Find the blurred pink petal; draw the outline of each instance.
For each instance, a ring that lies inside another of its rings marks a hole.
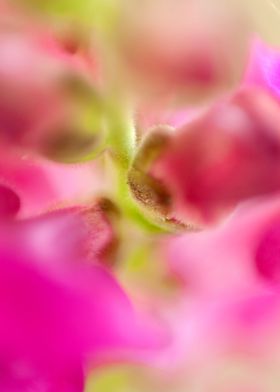
[[[61,164],[51,162],[38,157],[27,156],[20,153],[7,152],[1,149],[0,164],[0,184],[13,192],[20,201],[20,205],[17,212],[19,217],[25,217],[35,215],[46,211],[52,208],[87,203],[92,199],[97,190],[102,191],[101,174],[96,164],[70,165]]]
[[[280,287],[279,274],[280,261],[279,254],[280,239],[278,235],[280,222],[280,206],[279,197],[241,205],[232,216],[220,226],[206,231],[182,235],[165,240],[162,251],[162,258],[167,259],[171,273],[175,274],[182,283],[182,287],[175,300],[161,304],[167,322],[173,332],[173,349],[168,348],[165,356],[160,357],[162,366],[166,366],[168,371],[180,371],[187,372],[189,379],[196,378],[196,372],[203,374],[203,369],[207,368],[209,362],[213,364],[229,360],[242,360],[254,368],[270,363],[279,366]]]
[[[0,138],[2,143],[32,149],[56,160],[69,161],[78,161],[83,159],[98,148],[103,139],[102,110],[99,106],[98,77],[95,73],[94,60],[91,62],[91,55],[87,56],[79,52],[75,53],[69,52],[49,30],[30,24],[6,26],[0,18],[0,56],[2,60],[0,66]],[[86,115],[87,121],[86,125],[84,119]]]
[[[133,80],[134,86],[143,93],[156,96],[156,101],[166,97],[177,100],[184,99],[195,102],[202,100],[234,86],[240,79],[246,55],[248,37],[244,21],[232,3],[220,1],[178,1],[162,0],[148,1],[143,2],[135,1],[123,1],[123,9],[120,13],[119,30],[117,36],[119,53],[126,71],[124,75],[125,81]]]
[[[167,242],[167,258],[170,268],[187,287],[190,291],[198,294],[207,293],[218,294],[227,293],[247,293],[259,287],[276,287],[280,284],[279,277],[280,260],[278,251],[280,244],[280,239],[277,235],[280,222],[280,203],[278,197],[272,199],[260,200],[245,204],[237,209],[234,214],[230,217],[220,226],[200,232],[190,233],[173,238]]]
[[[142,361],[149,352],[163,344],[163,337],[159,330],[135,311],[126,296],[110,274],[104,269],[94,264],[67,255],[67,246],[61,245],[58,237],[57,254],[54,248],[54,241],[50,241],[44,246],[53,245],[49,253],[43,255],[44,243],[31,244],[36,240],[35,235],[39,235],[43,222],[37,222],[39,230],[27,231],[25,224],[1,225],[0,263],[0,362],[2,370],[0,380],[1,391],[11,387],[11,391],[28,390],[33,384],[47,391],[82,391],[82,370],[92,362],[96,363],[126,359]],[[68,236],[72,235],[73,225],[68,227],[69,231]],[[38,250],[35,245],[42,248]]]
[[[259,86],[267,90],[278,98],[280,97],[280,48],[272,47],[263,42],[256,38],[252,46],[251,52],[251,56],[245,76],[244,81],[245,84]]]
[[[14,226],[13,235],[17,234],[19,237],[17,241],[31,248],[33,253],[37,255],[40,260],[58,259],[65,258],[70,262],[81,258],[93,262],[99,261],[108,264],[113,263],[114,259],[113,251],[116,244],[117,235],[112,217],[112,211],[102,205],[107,202],[98,200],[87,206],[77,206],[56,210],[33,218],[20,221]]]
[[[173,329],[174,344],[171,352],[167,351],[165,356],[160,357],[160,364],[170,376],[179,380],[184,386],[188,385],[190,391],[197,390],[191,385],[202,385],[201,390],[206,391],[212,384],[217,386],[217,391],[224,391],[223,386],[236,384],[252,386],[263,384],[268,371],[271,378],[275,370],[279,369],[279,326],[280,322],[279,301],[279,292],[274,293],[264,290],[257,290],[253,293],[219,296],[193,300],[188,300],[186,295],[185,300],[179,299],[171,305],[166,317]],[[277,376],[272,384],[279,387],[279,381]],[[245,368],[241,374],[241,363]],[[253,378],[248,371],[250,368],[253,373]],[[240,371],[231,373],[237,367]],[[269,390],[260,388],[262,392]],[[222,378],[220,373],[225,371]]]

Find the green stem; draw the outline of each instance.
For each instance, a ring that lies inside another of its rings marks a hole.
[[[110,131],[109,138],[109,144],[116,170],[115,174],[117,178],[116,200],[124,215],[129,219],[135,222],[146,231],[157,233],[167,232],[166,230],[153,223],[141,210],[132,196],[127,181],[127,174],[135,154],[136,140],[135,128],[133,122],[133,118],[130,112],[130,110],[124,109],[123,105],[117,104],[115,100],[110,106],[109,113],[110,111],[110,122],[109,127]]]

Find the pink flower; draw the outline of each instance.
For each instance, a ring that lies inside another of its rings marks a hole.
[[[186,220],[197,222],[210,222],[215,220],[231,210],[240,202],[245,199],[278,191],[280,186],[280,173],[278,169],[280,160],[280,128],[279,103],[260,89],[242,89],[232,97],[221,101],[174,132],[170,132],[169,140],[147,171],[165,187],[173,201],[173,205],[179,216],[183,213]]]
[[[160,358],[160,365],[165,367],[170,376],[185,382],[191,391],[198,385],[203,385],[202,390],[214,385],[222,389],[229,382],[233,385],[256,387],[255,379],[251,377],[251,370],[255,375],[258,368],[258,382],[266,387],[260,391],[266,391],[268,380],[279,366],[280,356],[279,336],[280,314],[279,270],[280,266],[279,249],[280,206],[279,197],[242,204],[228,220],[218,227],[201,232],[184,234],[176,237],[171,237],[164,242],[161,255],[167,261],[171,273],[175,275],[182,284],[175,299],[161,305],[168,325],[173,333],[173,347],[168,347],[166,354]],[[236,373],[230,371],[236,367],[240,370]],[[277,377],[273,385],[279,388]],[[223,371],[225,377],[220,378]]]
[[[2,59],[0,66],[0,139],[2,144],[15,145],[25,149],[31,149],[59,161],[78,161],[83,159],[99,148],[104,136],[103,118],[98,83],[98,77],[95,73],[91,60],[81,53],[69,53],[55,35],[51,34],[48,29],[39,28],[36,23],[28,22],[22,17],[23,21],[19,18],[15,24],[10,26],[0,20],[0,55]]]
[[[72,251],[75,247],[74,236],[83,234],[80,230],[76,231],[75,217],[62,213],[61,217],[48,218],[26,223],[13,223],[1,225],[0,230],[0,359],[1,368],[0,387],[3,392],[36,390],[52,392],[65,391],[83,391],[83,373],[90,364],[126,359],[143,361],[152,350],[160,347],[164,341],[162,333],[148,320],[136,312],[126,296],[110,274],[104,269],[96,264],[77,257]],[[65,233],[66,228],[68,240]]]
[[[134,88],[144,94],[156,97],[157,101],[167,97],[176,101],[185,99],[197,102],[210,96],[233,86],[239,81],[246,56],[247,42],[247,33],[245,24],[235,8],[228,4],[224,5],[222,1],[183,1],[158,0],[142,2],[132,1],[123,1],[117,33],[117,49],[121,57],[120,61],[125,68],[124,80],[133,81]]]

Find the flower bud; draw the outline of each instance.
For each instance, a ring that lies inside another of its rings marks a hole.
[[[151,168],[150,173],[155,179],[162,182],[172,195],[173,207],[180,213],[200,223],[212,222],[229,212],[241,201],[250,198],[269,194],[280,190],[280,114],[278,102],[264,92],[256,89],[246,89],[239,92],[231,98],[217,104],[198,117],[177,130],[173,135],[171,141]]]
[[[163,97],[177,101],[182,99],[194,102],[203,100],[235,85],[240,79],[246,57],[247,39],[247,30],[244,21],[233,4],[222,0],[186,0],[182,1],[162,0],[130,1],[123,0],[117,27],[117,47],[120,57],[120,61],[125,68],[124,77],[141,94],[161,100]]]
[[[101,105],[101,99],[96,87],[82,59],[78,59],[78,54],[67,53],[64,48],[59,46],[53,37],[47,37],[40,31],[28,32],[5,29],[0,24],[0,55],[2,59],[0,66],[0,139],[2,143],[35,151],[55,160],[70,162],[84,160],[101,150],[105,139],[103,121],[103,111]]]

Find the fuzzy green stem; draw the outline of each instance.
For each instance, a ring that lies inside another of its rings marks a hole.
[[[133,117],[128,109],[124,110],[123,106],[114,102],[110,107],[110,122],[109,127],[110,131],[109,138],[109,143],[110,149],[115,166],[117,179],[116,200],[124,215],[129,219],[137,223],[143,230],[155,233],[160,233],[167,231],[156,224],[150,221],[148,217],[142,212],[131,194],[127,180],[128,171],[130,167],[135,154],[136,140],[135,128],[133,122]]]

